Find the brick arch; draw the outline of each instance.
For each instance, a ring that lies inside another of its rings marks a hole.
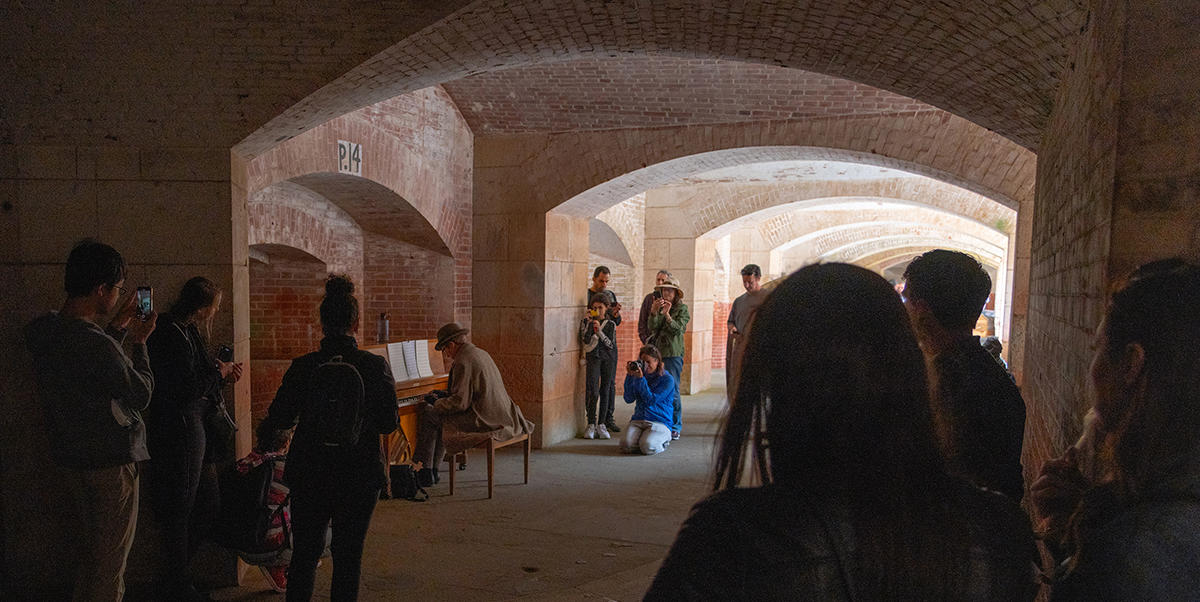
[[[324,196],[295,182],[283,181],[259,190],[248,200],[248,243],[251,248],[260,245],[279,245],[294,248],[326,264],[331,271],[347,273],[358,283],[362,277],[363,232],[353,218],[347,212]]]
[[[461,146],[470,146],[469,131],[461,141],[457,132],[466,128],[445,91],[435,88],[396,98],[341,116],[282,143],[247,163],[247,192],[252,198],[258,191],[284,181],[296,182],[323,195],[342,207],[363,230],[419,246],[447,256],[469,255],[470,235],[470,207],[461,203],[461,178],[471,178],[469,159],[461,172],[440,177],[423,177],[431,169],[427,146],[422,145],[421,136],[442,136]],[[336,150],[339,139],[363,145],[362,177],[340,173]],[[398,123],[393,114],[412,116],[411,120]]]
[[[939,180],[993,200],[1014,210],[1033,199],[1037,155],[994,133],[944,111],[922,111],[904,115],[873,115],[786,122],[763,122],[641,131],[634,145],[605,139],[606,133],[579,132],[568,135],[546,134],[537,137],[540,150],[537,157],[544,167],[523,182],[513,182],[528,199],[539,199],[545,209],[571,216],[590,217],[638,193],[716,169],[748,164],[783,161],[837,161],[891,168]]]
[[[849,209],[839,209],[845,201],[830,198],[828,203],[789,212],[764,221],[757,227],[764,240],[774,251],[796,245],[839,229],[844,230],[869,226],[887,226],[891,228],[907,228],[915,233],[923,231],[956,232],[988,243],[998,248],[1007,248],[1009,235],[990,226],[957,214],[936,210],[923,206],[880,203],[874,207],[862,209],[857,202]],[[862,199],[869,202],[877,199]]]
[[[589,249],[590,253],[612,260],[631,268],[641,264],[635,261],[626,243],[610,224],[597,218],[592,218],[589,222]]]
[[[898,245],[910,246],[931,241],[935,247],[943,240],[957,243],[975,249],[998,261],[1004,256],[1007,247],[1005,238],[988,240],[963,231],[942,227],[931,227],[927,223],[901,222],[888,222],[853,223],[845,225],[819,229],[775,249],[774,251],[786,255],[802,254],[815,260],[846,261],[853,262],[862,256],[859,249],[880,249]]]
[[[906,263],[921,254],[934,249],[934,247],[924,246],[904,246],[884,250],[861,258],[856,261],[859,265],[882,272],[895,266]],[[984,265],[998,271],[999,266],[990,264],[983,258],[979,258]],[[947,248],[951,250],[962,250],[949,245],[944,245],[936,248]]]
[[[1003,252],[998,253],[994,247],[975,244],[971,241],[949,236],[923,236],[917,237],[902,235],[877,237],[870,240],[864,240],[838,248],[830,249],[819,256],[820,261],[857,263],[863,259],[884,251],[901,248],[918,247],[926,249],[943,248],[961,251],[975,256],[982,262],[994,268],[1002,264]]]
[[[763,2],[736,9],[696,0],[667,3],[556,3],[552,11],[532,0],[479,0],[408,36],[313,93],[249,136],[236,150],[244,156],[257,155],[277,141],[307,130],[331,118],[393,96],[470,75],[514,66],[592,56],[657,54],[690,58],[712,58],[771,64],[814,71],[872,85],[950,110],[1033,149],[1049,116],[1060,71],[1067,66],[1068,47],[1085,20],[1086,11],[1073,1],[1058,0],[1031,10],[1013,10],[1005,4],[975,3],[969,11],[952,4],[931,4],[915,0],[891,2],[885,19],[871,3],[849,2],[797,6],[783,2]]]
[[[853,201],[884,204],[888,206],[907,206],[955,216],[994,228],[1004,226],[1009,233],[1017,220],[1015,211],[988,198],[953,185],[928,178],[901,177],[866,180],[835,181],[827,180],[745,185],[711,185],[698,187],[696,193],[679,205],[681,210],[690,220],[695,236],[720,237],[747,223],[762,222],[765,226],[787,220],[787,216],[798,210],[819,208],[826,205],[835,208],[837,203]]]

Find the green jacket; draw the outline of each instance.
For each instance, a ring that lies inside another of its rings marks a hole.
[[[684,332],[690,319],[690,314],[686,304],[681,302],[672,306],[669,313],[670,319],[660,313],[652,313],[648,319],[648,325],[651,335],[646,342],[655,345],[663,357],[682,357],[684,353]]]

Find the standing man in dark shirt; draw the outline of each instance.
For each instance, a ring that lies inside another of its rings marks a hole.
[[[740,364],[746,341],[751,318],[766,297],[766,293],[762,290],[761,277],[761,268],[755,264],[748,264],[740,271],[745,292],[734,300],[727,320],[728,332],[726,348],[726,369],[727,399],[731,400],[735,398],[736,380],[740,374]]]
[[[640,309],[638,324],[638,333],[639,339],[643,345],[646,344],[651,334],[648,324],[648,320],[654,303],[657,299],[662,298],[656,287],[650,293],[645,296]],[[671,277],[671,273],[666,270],[659,270],[656,275],[655,287],[661,286],[664,283]]]
[[[1003,369],[980,344],[972,329],[991,290],[991,280],[977,260],[963,253],[939,249],[928,252],[913,260],[904,273],[905,285],[903,296],[921,347],[931,367],[933,412],[944,456],[951,471],[983,487],[1003,493],[1015,500],[1022,499],[1024,488],[1021,455],[1025,417],[1025,405],[1018,389]]]
[[[619,326],[622,321],[620,314],[621,306],[613,292],[606,288],[612,274],[608,266],[600,265],[594,269],[591,288],[590,286],[584,306],[590,306],[592,298],[596,295],[608,296],[609,308],[606,316],[615,326]],[[606,408],[605,416],[599,417],[606,426],[606,430],[612,433],[620,432],[620,428],[616,425],[613,415],[615,399],[615,376],[605,383],[601,383],[601,407]],[[615,367],[619,354],[614,337],[611,353],[611,366],[607,365],[603,366],[604,374],[615,374]]]

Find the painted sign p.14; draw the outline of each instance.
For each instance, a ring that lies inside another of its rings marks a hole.
[[[362,145],[357,143],[342,140],[338,140],[338,146],[337,150],[338,160],[338,172],[360,176],[362,175]]]

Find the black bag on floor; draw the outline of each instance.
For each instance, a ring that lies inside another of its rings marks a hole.
[[[390,465],[389,475],[391,484],[391,498],[422,502],[429,499],[429,494],[418,483],[416,474],[411,464]]]

